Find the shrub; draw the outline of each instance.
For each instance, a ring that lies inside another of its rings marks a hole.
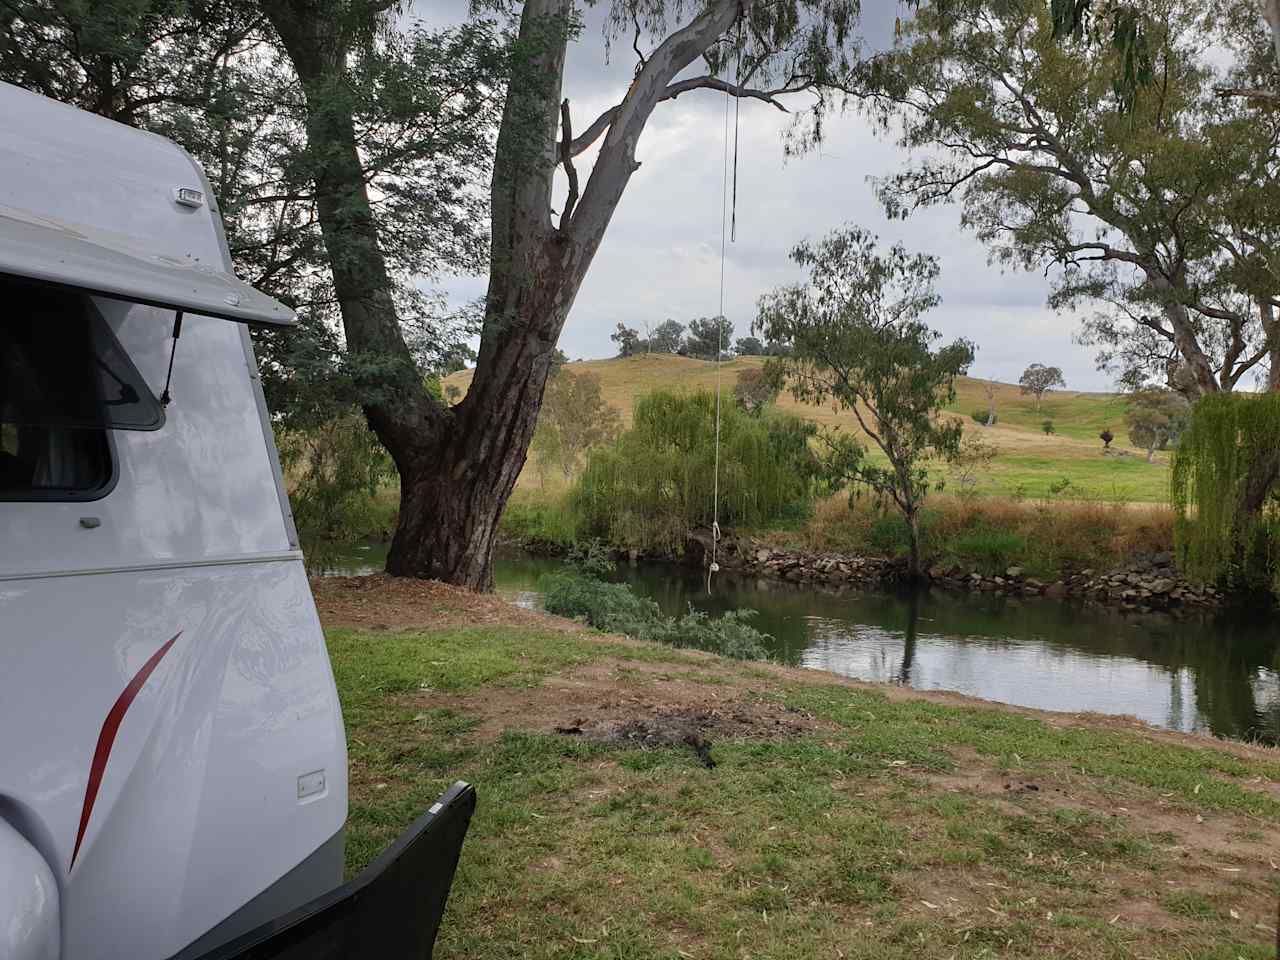
[[[1104,442],[1104,449],[1109,449],[1111,443],[1114,439],[1114,436],[1109,429],[1105,429],[1099,434],[1099,438]]]
[[[302,430],[277,431],[276,440],[288,484],[291,505],[300,537],[311,546],[324,541],[354,540],[386,534],[394,524],[395,501],[376,497],[381,486],[394,480],[396,475],[391,459],[358,412],[351,412]]]
[[[1053,421],[1051,419],[1047,419],[1042,422],[1041,428],[1045,435],[1053,435],[1056,431]]]
[[[958,537],[950,543],[950,549],[959,559],[973,563],[991,571],[1000,571],[1025,554],[1027,546],[1026,538],[1013,532],[983,527]]]
[[[529,548],[551,547],[558,551],[573,545],[576,539],[576,526],[573,515],[562,500],[549,500],[524,496],[518,493],[509,500],[501,520],[501,531],[505,538]]]
[[[715,394],[706,391],[684,394],[660,390],[636,402],[633,427],[612,444],[592,451],[569,499],[581,535],[602,538],[615,546],[677,553],[683,550],[689,530],[712,524],[715,477]],[[771,409],[756,417],[746,413],[727,394],[721,401],[721,440],[719,476],[719,521],[726,526],[754,526],[793,516],[811,503],[817,464],[809,447],[814,425]]]
[[[692,609],[683,617],[675,618],[664,615],[653,600],[638,596],[625,584],[609,583],[578,573],[568,571],[544,575],[539,582],[546,610],[554,614],[583,620],[597,629],[679,647],[699,649],[738,659],[759,660],[767,658],[767,642],[772,638],[749,625],[748,621],[756,615],[754,610],[730,611],[717,618]]]
[[[988,420],[989,416],[992,426],[997,421],[998,417],[987,408],[985,407],[975,409],[971,412],[971,416],[974,421],[984,426],[988,425]]]

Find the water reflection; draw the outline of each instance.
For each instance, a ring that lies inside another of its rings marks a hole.
[[[774,637],[771,653],[781,661],[862,679],[959,692],[996,701],[1053,710],[1132,715],[1167,728],[1210,732],[1222,736],[1280,742],[1280,641],[1272,611],[1256,610],[1195,620],[1176,620],[1160,614],[1136,615],[1045,600],[951,595],[936,591],[892,593],[824,590],[721,573],[710,597],[697,574],[667,565],[641,565],[618,574],[672,615],[694,607],[714,613],[745,606],[760,611],[755,625]],[[537,577],[560,566],[557,561],[518,554],[500,557],[494,573],[498,590],[522,606],[538,606]],[[357,556],[365,568],[380,566],[380,558],[367,550]]]

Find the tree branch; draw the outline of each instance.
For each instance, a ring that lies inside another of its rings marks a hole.
[[[775,98],[781,96],[804,91],[813,85],[809,81],[772,90],[764,90],[740,86],[712,76],[701,76],[688,79],[669,85],[658,98],[656,103],[674,99],[684,93],[697,89],[708,89],[720,91],[739,98],[757,99],[770,104],[786,114],[790,112],[787,107]],[[625,102],[619,104],[605,111],[577,138],[570,142],[570,156],[576,156],[584,152],[612,125]],[[563,156],[563,143],[560,147]]]
[[[567,229],[579,196],[579,183],[576,169],[573,164],[570,148],[573,139],[568,98],[564,98],[561,105],[562,138],[559,145],[561,161],[564,167],[568,181],[568,192],[560,222],[561,232]]]
[[[1258,105],[1263,105],[1273,107],[1280,107],[1280,91],[1271,90],[1263,88],[1247,88],[1222,87],[1214,89],[1216,96],[1222,99],[1237,98],[1244,98],[1253,102]]]

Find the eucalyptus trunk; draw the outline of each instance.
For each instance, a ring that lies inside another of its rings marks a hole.
[[[492,555],[501,515],[527,457],[560,332],[619,200],[636,168],[635,147],[650,114],[673,79],[727,31],[739,13],[738,0],[717,0],[653,51],[612,118],[579,204],[576,171],[572,169],[567,103],[559,102],[567,45],[572,29],[573,0],[527,0],[522,9],[517,72],[511,77],[495,155],[492,187],[490,272],[480,350],[471,386],[463,400],[449,408],[427,393],[402,336],[358,154],[351,111],[343,96],[350,23],[359,22],[367,35],[387,5],[375,5],[338,17],[316,0],[265,0],[264,7],[298,72],[307,100],[309,148],[317,169],[318,212],[333,271],[349,352],[368,355],[394,371],[392,385],[371,384],[364,410],[369,423],[396,463],[401,483],[400,515],[386,562],[389,574],[439,579],[484,591],[492,587]],[[554,225],[551,206],[554,172],[562,162],[570,181],[570,195]]]

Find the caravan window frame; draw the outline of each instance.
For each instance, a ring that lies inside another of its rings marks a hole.
[[[90,431],[102,438],[105,472],[102,482],[93,488],[52,488],[28,487],[0,488],[0,503],[84,503],[102,500],[113,492],[120,479],[120,463],[114,428],[104,425],[96,426],[62,428]],[[65,293],[74,293],[89,327],[89,349],[93,349],[93,324],[98,324],[111,343],[132,367],[132,361],[93,298],[81,291],[72,291],[61,286],[0,274],[0,289],[11,283]],[[159,421],[148,430],[157,430],[164,426],[166,412],[161,405]],[[95,385],[96,403],[101,408],[104,401]],[[151,396],[149,386],[141,382]]]
[[[86,490],[30,488],[22,491],[0,489],[0,503],[81,503],[94,502],[105,498],[114,490],[120,479],[119,459],[113,430],[105,428],[81,428],[95,430],[103,435],[106,451],[107,465],[107,476],[100,486]]]

